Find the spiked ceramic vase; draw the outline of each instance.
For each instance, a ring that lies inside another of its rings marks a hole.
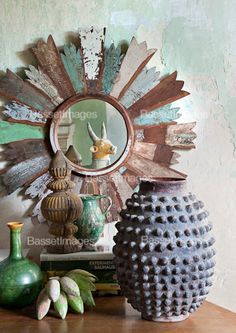
[[[128,300],[134,308],[141,312],[143,318],[148,320],[173,322],[186,319],[188,315],[198,309],[208,294],[209,288],[212,284],[213,268],[215,264],[213,258],[215,252],[212,246],[214,239],[211,234],[212,225],[207,220],[208,212],[204,210],[204,204],[186,190],[186,180],[142,180],[139,192],[133,194],[131,199],[126,200],[126,208],[121,211],[122,220],[116,224],[118,232],[114,239],[116,244],[113,248],[117,270],[117,275],[121,288]]]
[[[19,222],[11,222],[7,224],[10,229],[10,256],[0,263],[0,306],[11,307],[23,307],[31,304],[37,297],[42,287],[43,276],[38,265],[28,259],[23,257],[22,253],[21,244],[21,232],[23,224]]]

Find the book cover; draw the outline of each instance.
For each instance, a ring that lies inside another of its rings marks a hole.
[[[83,251],[74,253],[64,254],[59,254],[47,253],[46,250],[43,250],[40,255],[40,260],[41,262],[50,261],[52,262],[61,261],[67,262],[68,261],[93,260],[113,260],[114,258],[114,254],[110,251]]]

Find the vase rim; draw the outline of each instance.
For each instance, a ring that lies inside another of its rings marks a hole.
[[[9,222],[7,223],[8,227],[12,230],[19,230],[23,227],[24,223],[23,222],[15,221],[13,222]]]
[[[186,185],[187,183],[185,179],[171,178],[166,178],[168,177],[164,178],[141,178],[140,189],[139,191],[143,193],[154,192],[173,193],[177,191],[185,191],[186,189]]]

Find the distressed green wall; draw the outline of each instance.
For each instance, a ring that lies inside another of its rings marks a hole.
[[[117,43],[130,41],[132,36],[136,35],[139,41],[147,40],[149,47],[156,47],[158,51],[151,61],[151,65],[155,64],[162,73],[178,70],[180,78],[186,80],[185,89],[191,92],[190,96],[176,103],[182,110],[182,121],[197,121],[197,149],[183,154],[178,168],[189,175],[189,186],[206,204],[211,214],[217,241],[216,246],[218,251],[215,284],[209,297],[210,300],[236,311],[235,299],[236,295],[236,262],[234,254],[236,249],[236,218],[235,207],[236,185],[235,143],[236,119],[236,22],[235,18],[236,0],[87,0],[0,0],[0,70],[5,70],[8,66],[11,70],[21,72],[23,67],[34,60],[28,48],[40,38],[45,38],[51,33],[59,46],[73,37],[78,27],[87,27],[92,25],[107,26],[107,42],[113,40]],[[29,234],[43,234],[36,225],[32,225],[24,212],[32,205],[30,201],[21,201],[20,197],[13,195],[0,201],[1,218],[2,222],[20,217],[27,221],[24,237]],[[7,228],[1,222],[0,227],[0,242],[2,247],[7,246]],[[16,209],[11,209],[13,201]]]

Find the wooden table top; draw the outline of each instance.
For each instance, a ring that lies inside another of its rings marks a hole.
[[[176,323],[160,323],[152,322],[141,319],[140,314],[129,305],[123,297],[113,296],[115,297],[102,297],[96,298],[97,307],[92,310],[87,310],[84,315],[75,314],[69,313],[64,321],[49,315],[40,321],[34,319],[34,308],[28,308],[17,311],[13,311],[0,308],[0,333],[64,333],[105,333],[128,332],[143,333],[156,332],[160,333],[164,332],[173,333],[236,333],[236,314],[208,302],[205,302],[201,308],[195,313],[191,315],[187,320]]]

